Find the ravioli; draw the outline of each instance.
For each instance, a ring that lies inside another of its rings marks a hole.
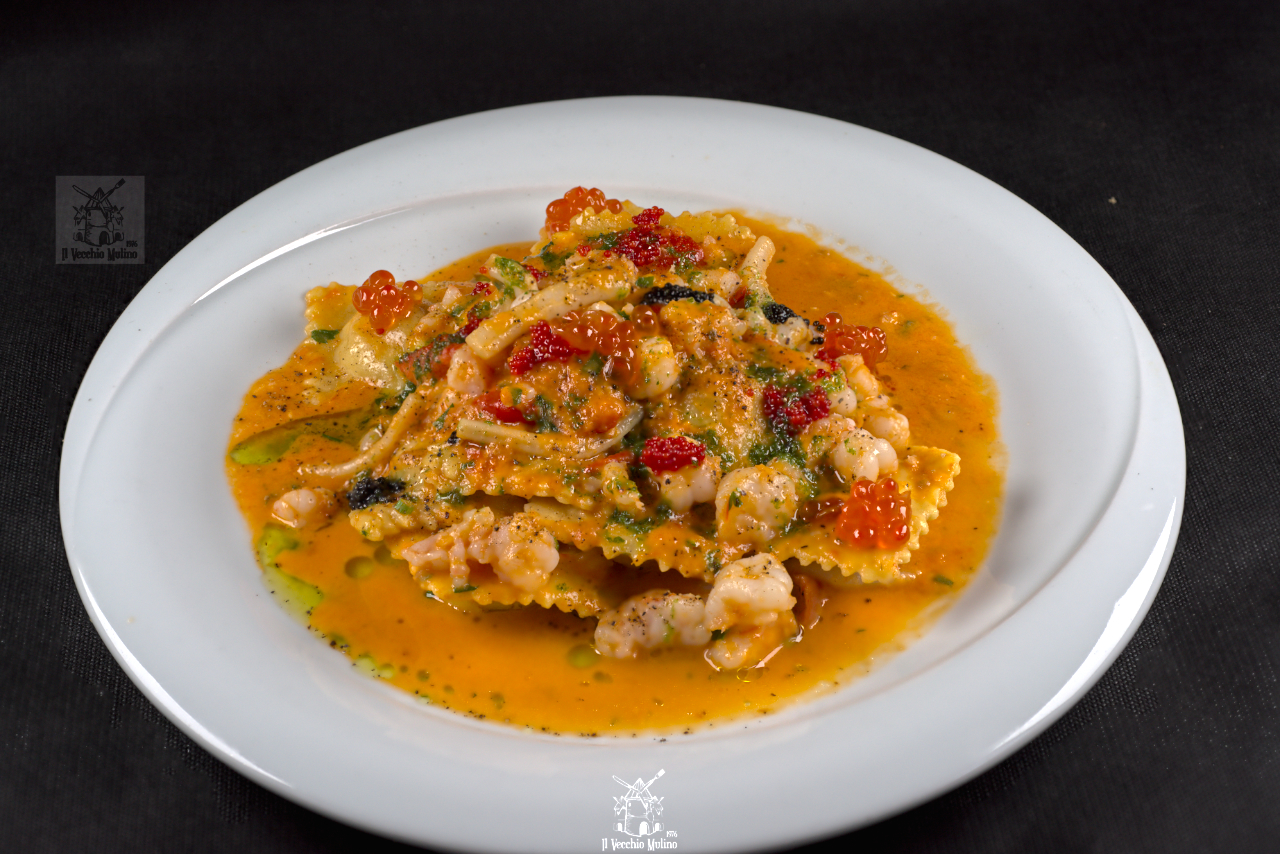
[[[368,542],[383,542],[430,598],[459,609],[543,608],[596,621],[596,650],[625,658],[670,644],[703,647],[712,668],[756,667],[799,633],[793,591],[798,574],[837,585],[893,585],[914,579],[911,557],[944,506],[961,468],[956,453],[912,443],[909,418],[875,369],[888,346],[880,328],[847,325],[837,313],[808,318],[773,299],[767,279],[775,245],[728,213],[668,213],[577,189],[522,258],[492,255],[468,281],[399,282],[381,270],[358,288],[336,284],[307,293],[307,336],[300,359],[315,416],[342,414],[343,435],[310,430],[323,461],[297,465],[294,488],[270,498],[276,522],[301,529],[344,517]],[[235,445],[244,460],[289,459],[280,425]],[[673,578],[671,588],[628,589],[629,579],[648,568]]]

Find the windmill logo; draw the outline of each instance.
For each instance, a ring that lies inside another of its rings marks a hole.
[[[56,215],[56,264],[144,263],[145,202],[144,198],[145,180],[144,176],[57,176],[55,191]]]
[[[86,199],[83,204],[75,207],[75,224],[77,228],[73,236],[74,240],[96,246],[106,246],[123,240],[123,208],[112,203],[110,197],[127,182],[122,177],[110,190],[104,191],[100,186],[91,194],[78,186],[72,185],[74,190]]]
[[[647,782],[642,783],[640,777],[631,785],[616,775],[612,778],[627,789],[624,795],[615,797],[615,813],[620,819],[615,825],[615,829],[633,837],[647,836],[660,832],[663,828],[662,823],[656,820],[663,810],[662,799],[650,793],[650,786],[666,772],[660,769],[657,774]]]

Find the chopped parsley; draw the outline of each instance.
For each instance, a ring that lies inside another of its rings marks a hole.
[[[533,401],[536,408],[536,432],[557,432],[558,428],[553,416],[554,412],[554,405],[551,400],[539,393]]]
[[[341,329],[316,329],[311,332],[310,336],[316,343],[323,344],[330,342],[340,333]]]
[[[723,445],[718,435],[714,430],[708,429],[692,437],[703,444],[709,452],[720,459],[721,474],[728,474],[736,462],[736,456]]]
[[[457,506],[460,506],[465,503],[465,497],[459,488],[455,488],[438,493],[438,500]]]
[[[747,369],[747,373],[752,378],[768,382],[774,381],[780,379],[786,375],[782,369],[772,365],[760,364],[752,364]]]
[[[607,524],[622,527],[638,538],[643,538],[661,522],[654,518],[637,518],[625,511],[618,509],[613,512],[609,518]]]
[[[553,252],[553,246],[549,243],[537,257],[541,260],[545,269],[552,272],[560,268],[568,257],[574,250],[570,249],[560,253]]]
[[[386,398],[382,399],[382,407],[392,412],[398,411],[408,397],[410,395],[416,391],[417,385],[411,381],[406,383],[405,388],[395,398]]]
[[[708,552],[705,557],[705,562],[708,568],[713,574],[717,573],[723,566],[723,562],[720,550],[716,549]]]
[[[493,264],[502,278],[502,282],[495,282],[500,285],[504,295],[509,298],[515,298],[515,284],[525,288],[527,272],[523,266],[514,260],[499,256],[495,256]]]

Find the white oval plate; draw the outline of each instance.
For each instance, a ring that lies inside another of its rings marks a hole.
[[[1106,272],[1057,227],[1008,192],[953,162],[898,140],[837,121],[760,106],[703,100],[623,98],[532,105],[450,120],[382,139],[320,163],[258,195],[209,228],[159,271],[111,330],[84,379],[67,428],[61,474],[61,512],[67,550],[81,596],[98,630],[129,675],[169,718],[224,762],[275,792],[335,818],[390,836],[449,848],[545,851],[590,850],[628,837],[614,830],[617,781],[662,776],[650,793],[663,799],[661,840],[696,851],[761,849],[835,833],[903,809],[962,782],[1022,746],[1074,703],[1118,654],[1149,606],[1170,558],[1181,516],[1185,469],[1180,417],[1167,373],[1147,331]],[[922,638],[860,682],[764,719],[660,741],[539,737],[421,706],[399,691],[366,677],[278,609],[266,592],[223,473],[223,454],[231,420],[250,381],[281,362],[300,338],[304,290],[334,280],[356,283],[380,266],[406,278],[485,246],[534,236],[546,202],[578,183],[670,209],[745,208],[814,224],[862,261],[890,260],[902,288],[923,282],[1000,390],[1002,432],[1008,451],[1007,502],[1000,533],[979,577]]]

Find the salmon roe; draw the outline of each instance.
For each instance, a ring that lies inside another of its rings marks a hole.
[[[836,523],[835,533],[838,538],[849,544],[865,548],[898,548],[908,540],[910,529],[910,510],[909,495],[900,495],[895,480],[886,479],[879,481],[859,480],[853,484],[849,497]]]
[[[849,326],[844,324],[840,315],[833,312],[824,316],[821,321],[825,328],[823,346],[814,354],[821,360],[833,363],[841,356],[856,353],[861,355],[868,368],[874,370],[877,362],[887,355],[887,341],[885,333],[879,327]]]
[[[409,280],[397,288],[394,275],[385,270],[377,270],[353,293],[353,305],[359,313],[368,317],[371,326],[378,335],[382,335],[394,324],[410,314],[415,303],[421,299],[422,289],[415,281]]]
[[[600,371],[624,385],[634,382],[639,372],[638,345],[644,334],[651,332],[658,326],[658,316],[650,307],[640,307],[631,320],[624,320],[610,312],[592,309],[573,311],[552,320],[540,322],[533,327],[530,344],[514,353],[507,362],[512,375],[520,375],[543,363],[551,361],[566,361],[574,355],[599,354],[604,360]]]
[[[566,192],[562,198],[553,201],[546,207],[546,228],[549,235],[567,230],[571,219],[584,211],[589,207],[599,212],[607,210],[613,213],[622,212],[622,204],[620,200],[606,198],[601,190],[594,188],[589,190],[579,186]]]
[[[639,369],[637,357],[641,328],[635,321],[627,321],[609,312],[597,310],[573,311],[552,321],[553,328],[573,346],[583,351],[598,353],[605,359],[604,372],[625,385],[632,382]],[[637,312],[637,319],[643,314],[645,323],[653,322],[656,326],[656,316],[647,308]]]

